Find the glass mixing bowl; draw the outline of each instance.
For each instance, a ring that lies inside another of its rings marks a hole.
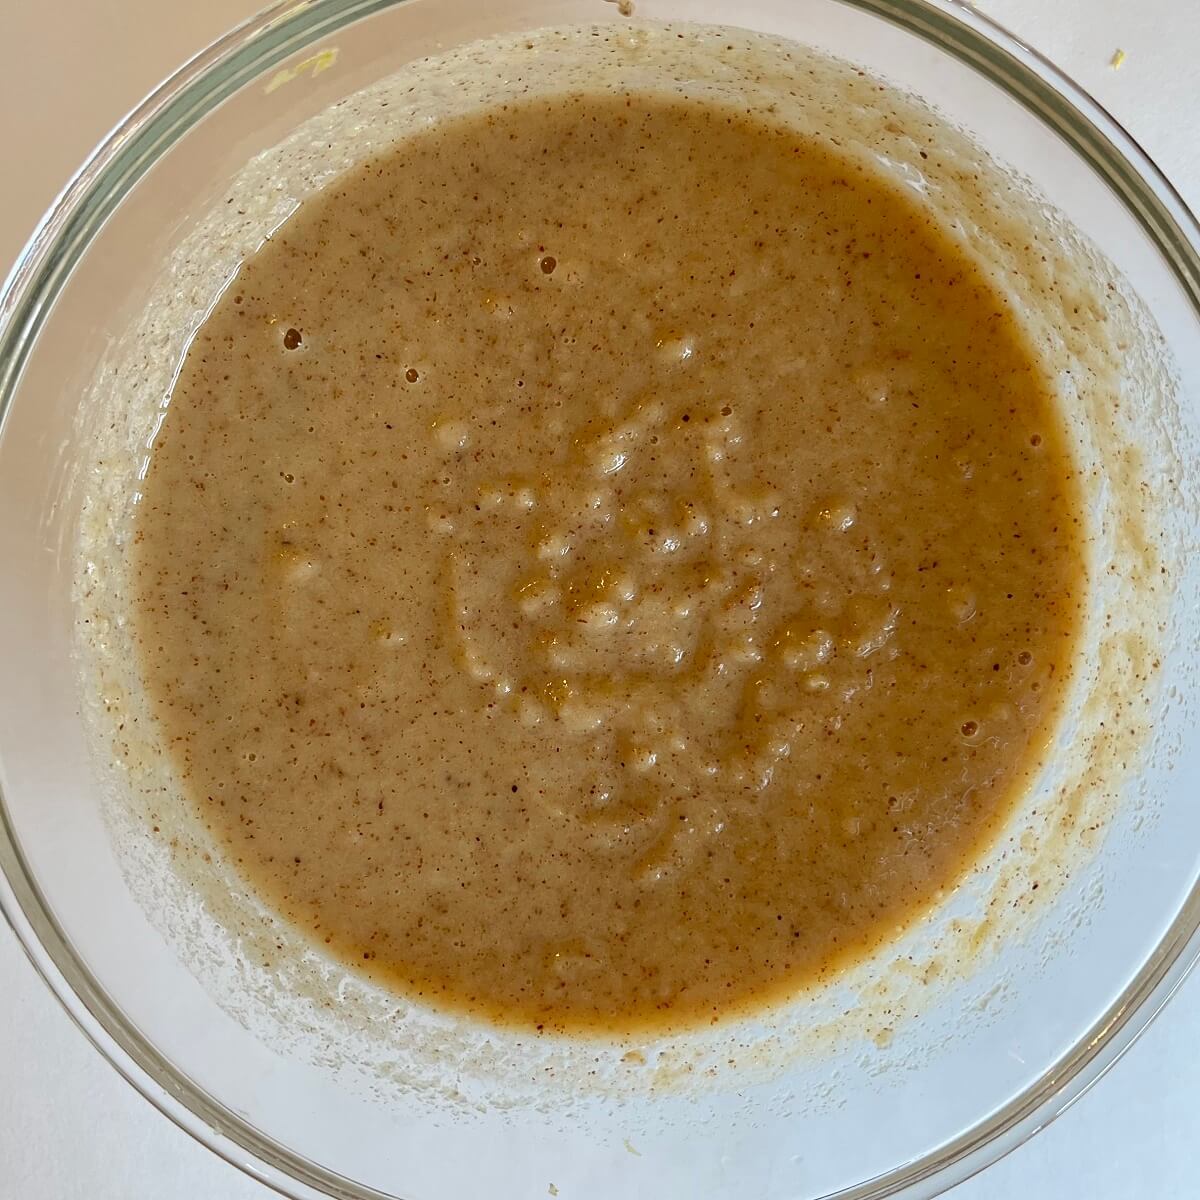
[[[1199,951],[1200,742],[1189,734],[1200,696],[1195,434],[1200,427],[1200,233],[1178,196],[1132,140],[1067,78],[969,6],[916,0],[744,0],[732,10],[711,0],[639,0],[635,18],[725,22],[785,36],[850,61],[929,102],[1020,177],[1112,265],[1141,314],[1125,335],[1130,377],[1114,400],[1134,445],[1170,443],[1174,467],[1127,455],[1161,519],[1167,583],[1154,682],[1140,689],[1148,747],[1116,794],[1082,801],[1078,851],[1058,890],[1020,926],[976,924],[973,961],[964,969],[921,967],[921,942],[975,894],[967,885],[899,943],[897,963],[910,962],[905,1003],[878,985],[850,986],[772,1030],[770,1017],[698,1044],[556,1046],[468,1029],[435,1014],[416,1026],[400,1004],[329,968],[322,986],[290,996],[284,968],[263,959],[254,929],[220,942],[213,911],[180,886],[146,890],[145,877],[171,869],[142,826],[112,816],[98,772],[77,660],[77,535],[83,494],[105,476],[87,414],[121,347],[175,364],[188,328],[154,342],[139,322],[164,285],[197,320],[209,299],[165,271],[244,166],[316,114],[419,57],[477,38],[559,24],[626,19],[598,0],[330,0],[275,6],[193,59],[117,128],[76,176],[27,246],[0,300],[0,652],[8,682],[0,698],[0,903],[33,962],[82,1029],[125,1077],[170,1118],[225,1158],[286,1195],[450,1200],[485,1193],[497,1200],[550,1194],[573,1200],[623,1195],[778,1198],[932,1196],[982,1168],[1050,1121],[1110,1066],[1177,988]],[[1118,684],[1137,664],[1112,640],[1095,642]],[[120,644],[120,621],[98,635]],[[282,189],[280,216],[299,199]]]

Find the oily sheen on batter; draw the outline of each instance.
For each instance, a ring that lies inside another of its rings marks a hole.
[[[277,910],[339,956],[413,997],[497,1021],[572,1031],[677,1028],[776,1000],[882,942],[961,876],[1039,763],[1060,698],[1082,598],[1079,502],[1060,417],[1011,316],[959,244],[895,186],[827,144],[715,103],[650,94],[589,93],[527,100],[434,125],[339,179],[305,205],[242,269],[195,337],[154,449],[136,529],[137,626],[148,690],[184,790],[244,876]]]

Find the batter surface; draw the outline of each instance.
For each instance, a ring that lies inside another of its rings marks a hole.
[[[136,528],[137,626],[144,678],[184,790],[243,875],[275,908],[341,957],[411,996],[501,1022],[574,1031],[655,1029],[705,1021],[777,999],[885,941],[962,875],[1037,767],[1058,707],[1083,600],[1080,504],[1058,411],[1011,315],[957,242],[896,187],[832,146],[710,101],[593,92],[527,100],[434,125],[338,180],[304,206],[240,271],[195,337],[154,448]]]

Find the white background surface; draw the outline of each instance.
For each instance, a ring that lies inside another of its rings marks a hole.
[[[0,926],[0,1200],[267,1200],[272,1194],[195,1143],[128,1087],[86,1042],[38,979],[6,926]],[[123,113],[180,61],[254,10],[256,0],[205,0],[197,5],[151,0],[33,0],[0,0],[0,114],[5,166],[0,192],[0,274],[6,270],[39,216],[90,148]],[[1074,1200],[1166,1200],[1200,1195],[1200,980],[1193,978],[1141,1040],[1096,1087],[1031,1142],[951,1194],[950,1200]],[[1059,64],[1131,130],[1197,211],[1200,202],[1200,0],[984,0],[979,6]],[[1119,72],[1108,64],[1118,47],[1128,55]]]

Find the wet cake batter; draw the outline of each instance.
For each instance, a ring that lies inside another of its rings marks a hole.
[[[880,943],[960,877],[1035,770],[1059,702],[1082,599],[1079,504],[1060,419],[1031,349],[962,246],[894,185],[830,145],[711,101],[604,92],[526,100],[432,126],[339,179],[307,203],[242,269],[196,335],[155,444],[136,531],[137,625],[144,679],[184,790],[244,877],[279,911],[337,954],[413,997],[496,1020],[560,1029],[646,1029],[706,1020],[778,998]]]

